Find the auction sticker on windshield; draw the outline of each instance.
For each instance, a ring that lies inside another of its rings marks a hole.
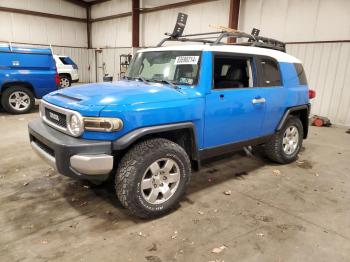
[[[199,56],[178,56],[177,58],[176,56],[175,63],[173,64],[178,65],[193,64],[197,64],[199,59]]]

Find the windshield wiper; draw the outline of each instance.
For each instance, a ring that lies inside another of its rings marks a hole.
[[[132,80],[137,80],[141,81],[145,83],[148,83],[149,81],[150,80],[143,78],[145,77],[138,76],[140,77],[132,77],[124,76],[123,79]]]
[[[176,90],[181,90],[181,88],[177,86],[177,85],[172,82],[168,80],[162,79],[163,80],[154,79],[149,80],[152,81],[168,84],[169,85]]]
[[[145,83],[148,83],[150,81],[148,80],[143,77],[140,76],[133,79],[140,80]]]

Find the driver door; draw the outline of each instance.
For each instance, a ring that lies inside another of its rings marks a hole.
[[[261,95],[261,89],[256,87],[255,61],[253,56],[249,56],[226,53],[214,53],[213,86],[206,98],[204,141],[205,148],[219,148],[222,146],[228,146],[257,138],[262,135],[262,128],[265,112],[265,100]]]

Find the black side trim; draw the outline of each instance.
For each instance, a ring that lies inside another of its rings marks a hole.
[[[121,150],[125,149],[137,140],[147,135],[158,133],[183,129],[190,129],[192,133],[194,146],[193,144],[194,153],[193,158],[194,156],[195,160],[198,154],[197,140],[194,123],[190,122],[182,122],[184,123],[169,124],[165,125],[145,127],[134,130],[118,139],[112,142],[112,149],[115,150]]]
[[[269,135],[252,139],[234,143],[222,145],[222,146],[213,147],[205,149],[200,150],[199,154],[200,158],[200,160],[211,158],[215,156],[221,155],[236,151],[241,149],[245,146],[252,146],[256,145],[261,144],[269,140],[273,135],[274,134],[270,135]]]

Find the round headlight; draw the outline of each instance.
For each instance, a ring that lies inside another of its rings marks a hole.
[[[82,122],[80,117],[74,114],[72,115],[71,116],[69,120],[68,127],[68,128],[70,132],[73,136],[79,136],[83,130]]]

